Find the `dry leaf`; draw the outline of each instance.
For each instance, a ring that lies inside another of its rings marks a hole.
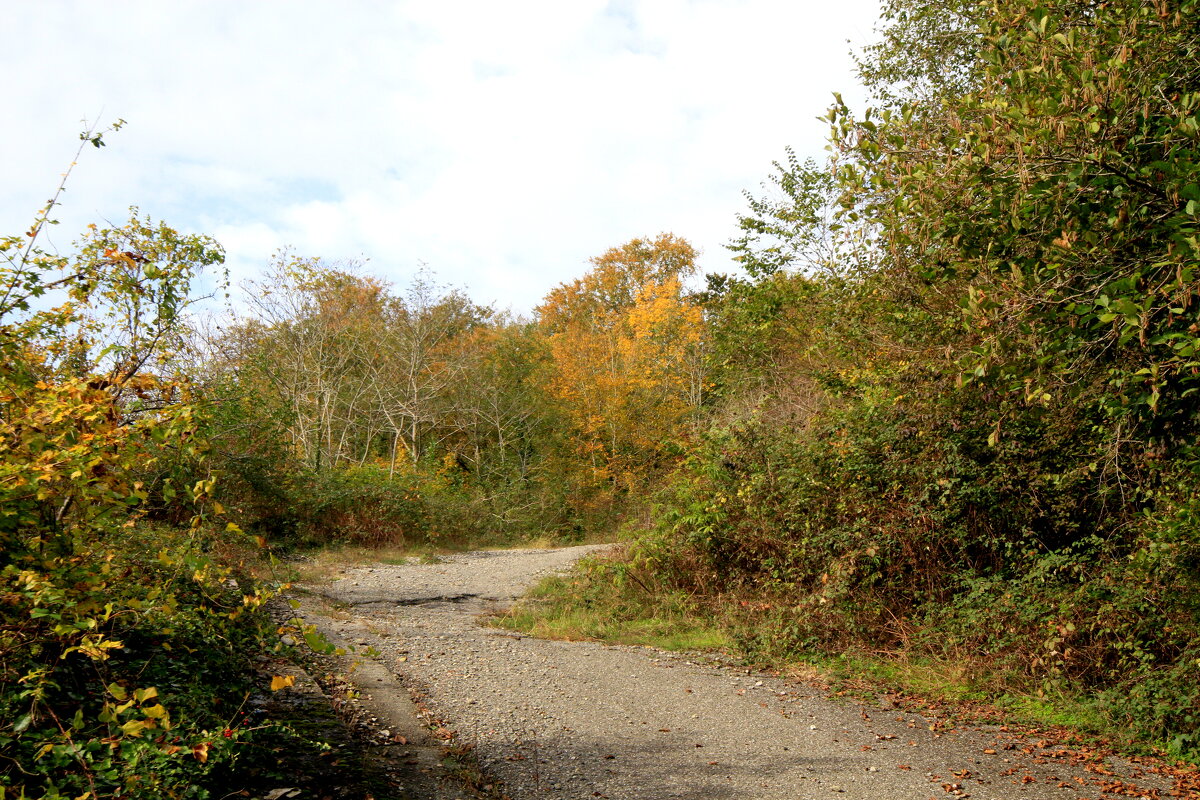
[[[290,687],[294,685],[296,678],[293,674],[288,676],[273,676],[271,683],[271,691],[277,691]]]

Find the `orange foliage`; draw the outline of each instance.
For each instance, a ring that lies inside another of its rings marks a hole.
[[[590,465],[593,480],[624,488],[636,484],[666,464],[666,456],[701,402],[703,382],[701,366],[703,319],[700,309],[686,299],[681,280],[695,270],[695,250],[684,240],[668,233],[651,240],[635,239],[592,260],[593,270],[582,278],[553,290],[538,309],[541,325],[548,334],[553,368],[546,389],[561,403],[572,426],[573,447]]]

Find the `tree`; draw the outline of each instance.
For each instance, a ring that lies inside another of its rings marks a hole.
[[[378,416],[370,414],[371,386],[368,377],[374,369],[379,330],[384,326],[389,299],[384,285],[373,279],[355,275],[353,265],[329,266],[317,259],[299,258],[285,250],[275,255],[267,280],[250,284],[249,301],[257,317],[233,326],[219,340],[218,351],[224,351],[224,369],[236,380],[239,392],[254,398],[261,410],[274,409],[270,416],[282,421],[296,457],[313,470],[320,471],[344,460],[354,461],[370,444],[370,435],[362,435],[362,426]]]
[[[131,208],[129,221],[121,227],[102,229],[91,225],[82,240],[77,265],[80,274],[103,274],[105,278],[96,282],[94,290],[100,309],[86,318],[95,351],[93,368],[103,368],[112,382],[119,384],[147,370],[162,374],[166,365],[185,345],[185,315],[190,307],[207,298],[192,296],[192,282],[206,269],[224,263],[224,250],[212,238],[199,235],[182,235],[162,222],[155,224],[149,217],[139,217],[138,208]]]
[[[456,409],[449,407],[453,389],[462,379],[464,368],[456,341],[484,323],[490,312],[473,304],[463,293],[437,286],[427,275],[417,275],[411,282],[403,298],[398,298],[390,304],[379,341],[380,351],[372,384],[375,397],[392,435],[391,466],[393,470],[399,449],[402,445],[412,465],[418,464],[429,448],[454,432]]]
[[[1196,432],[1196,312],[1200,179],[1200,73],[1194,57],[1200,44],[1194,20],[1196,3],[1041,4],[1015,1],[998,4],[978,25],[979,56],[969,92],[946,99],[947,123],[926,132],[916,149],[905,121],[915,102],[902,103],[878,124],[852,121],[843,107],[833,114],[845,152],[862,167],[846,173],[855,189],[868,180],[890,200],[870,206],[886,230],[887,243],[895,252],[910,251],[923,260],[919,269],[925,282],[959,285],[973,339],[959,357],[965,381],[986,379],[1028,404],[1049,403],[1057,397],[1082,400],[1097,391],[1111,430],[1110,478],[1120,480],[1119,453],[1131,446],[1161,455],[1189,444]]]
[[[792,149],[787,148],[786,163],[774,162],[775,171],[764,186],[771,193],[759,198],[745,191],[750,213],[738,214],[738,226],[744,233],[726,246],[752,279],[759,279],[782,270],[798,270],[810,273],[831,271],[842,267],[847,248],[839,245],[839,232],[849,231],[835,221],[839,192],[832,167],[821,168],[811,159],[801,163]]]
[[[702,317],[698,308],[685,299],[681,281],[695,271],[695,251],[684,240],[666,233],[653,240],[635,239],[592,260],[593,268],[585,277],[554,289],[538,309],[541,326],[547,334],[554,368],[547,387],[571,419],[575,449],[590,467],[593,480],[625,488],[666,466],[664,459],[685,422],[700,407],[705,384],[701,366]]]
[[[1095,695],[1117,725],[1194,756],[1200,739],[1200,695],[1193,676],[1200,647],[1200,538],[1198,534],[1200,267],[1200,6],[1194,0],[1085,2],[896,0],[885,5],[885,33],[861,64],[877,105],[855,114],[838,99],[831,115],[838,210],[831,223],[852,231],[849,266],[787,275],[814,220],[805,194],[753,201],[738,246],[754,268],[753,281],[711,280],[708,308],[716,353],[736,366],[719,377],[723,403],[744,402],[750,412],[723,415],[676,475],[656,536],[645,539],[644,561],[691,593],[746,592],[775,604],[746,635],[756,647],[841,652],[856,640],[868,647],[983,653],[982,669],[1031,676],[1043,691]],[[818,402],[803,420],[762,412],[766,404],[739,394],[738,360],[755,365],[768,399],[797,376],[810,375]]]
[[[498,316],[487,325],[480,325],[454,339],[452,360],[459,366],[456,382],[449,389],[452,396],[449,403],[459,421],[457,427],[462,442],[456,443],[458,454],[468,458],[482,485],[492,487],[534,480],[543,466],[552,433],[547,429],[551,411],[541,384],[541,376],[548,355],[544,341],[533,324]]]
[[[589,319],[597,326],[615,325],[623,312],[633,305],[642,291],[649,286],[659,284],[670,278],[685,279],[695,272],[696,251],[688,242],[668,232],[651,240],[636,238],[619,247],[612,248],[589,262],[594,266],[584,277],[562,285],[551,291],[537,310],[541,324],[551,331]]]

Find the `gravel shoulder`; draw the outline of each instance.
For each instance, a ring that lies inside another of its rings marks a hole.
[[[934,714],[918,715],[895,707],[884,697],[875,705],[834,699],[812,686],[688,656],[644,648],[540,640],[480,625],[479,616],[503,609],[541,576],[567,569],[576,560],[604,545],[544,550],[483,551],[452,556],[433,564],[378,565],[350,568],[329,585],[306,587],[325,600],[325,610],[306,602],[305,616],[336,640],[378,652],[370,667],[374,689],[401,717],[409,706],[403,687],[415,694],[446,740],[470,747],[487,781],[513,800],[597,798],[628,800],[800,800],[804,798],[897,798],[964,797],[1023,800],[1111,797],[1196,797],[1151,765],[1106,758],[1043,739],[1032,742],[998,725],[948,729]],[[443,788],[438,797],[458,796]]]

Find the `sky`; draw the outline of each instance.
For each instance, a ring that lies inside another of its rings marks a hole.
[[[736,217],[791,145],[801,157],[824,158],[828,125],[819,121],[835,91],[861,103],[850,53],[871,40],[880,0],[516,0],[316,1],[302,0],[109,0],[0,0],[6,36],[0,57],[9,122],[0,127],[0,154],[7,186],[0,200],[0,232],[24,232],[71,163],[85,122],[127,122],[99,151],[88,146],[72,173],[48,243],[65,252],[88,223],[122,223],[130,205],[185,232],[209,234],[223,244],[234,285],[260,276],[279,247],[334,262],[365,261],[365,272],[403,286],[422,266],[481,303],[527,315],[552,287],[585,274],[589,259],[633,238],[672,232],[698,247],[702,272],[734,270],[724,245],[736,232]]]

